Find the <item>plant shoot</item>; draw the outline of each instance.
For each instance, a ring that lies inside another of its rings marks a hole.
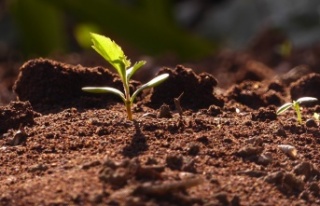
[[[284,104],[280,107],[278,109],[276,112],[277,115],[279,115],[281,114],[290,108],[293,108],[295,110],[297,119],[297,122],[298,120],[299,124],[302,124],[302,120],[300,104],[303,103],[316,101],[319,99],[312,97],[303,97],[298,99],[295,101],[294,99],[293,102],[289,102]]]
[[[132,105],[135,99],[140,92],[145,89],[154,87],[166,80],[170,75],[166,73],[160,75],[139,87],[131,96],[129,88],[129,81],[135,72],[139,70],[146,62],[142,61],[136,62],[132,67],[130,60],[128,60],[120,46],[113,41],[109,38],[99,34],[91,33],[91,36],[93,44],[93,49],[103,57],[107,61],[112,65],[119,75],[121,80],[123,84],[124,92],[112,87],[83,87],[82,90],[87,92],[96,93],[112,93],[120,97],[124,103],[127,111],[127,116],[129,120],[133,120],[132,113]]]

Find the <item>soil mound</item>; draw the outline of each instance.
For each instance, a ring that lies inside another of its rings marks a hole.
[[[290,85],[290,91],[291,99],[294,100],[295,100],[301,97],[307,96],[314,97],[318,99],[320,99],[320,90],[319,92],[320,84],[320,74],[312,73],[302,77],[295,82]]]
[[[214,88],[218,83],[216,79],[211,75],[207,73],[202,73],[198,75],[194,73],[192,69],[186,68],[182,65],[178,65],[175,69],[164,68],[159,71],[160,74],[164,73],[168,73],[170,75],[168,79],[160,85],[154,88],[152,92],[149,97],[147,105],[156,108],[160,107],[164,103],[170,105],[172,108],[174,105],[174,99],[179,97],[183,92],[183,94],[180,100],[180,103],[183,108],[193,109],[206,108],[213,104],[218,106],[223,107],[224,103],[221,97],[214,95]]]
[[[284,102],[281,93],[283,90],[280,83],[276,82],[271,82],[270,84],[266,84],[261,82],[255,81],[245,81],[235,85],[228,90],[226,94],[229,100],[233,100],[237,102],[247,106],[253,109],[257,109],[261,107],[265,107],[269,105],[273,105],[278,106]]]
[[[32,105],[41,110],[40,105],[49,105],[56,104],[68,106],[69,103],[76,105],[80,103],[81,99],[93,97],[94,98],[100,98],[101,102],[107,102],[113,100],[119,100],[113,95],[108,94],[100,95],[94,95],[83,92],[81,88],[85,86],[111,86],[120,89],[122,88],[122,84],[115,74],[111,73],[109,70],[102,67],[87,68],[79,65],[77,66],[70,65],[47,59],[40,59],[42,58],[28,61],[20,68],[20,72],[17,80],[14,86],[14,91],[17,95],[19,100],[24,101],[29,101]],[[87,102],[95,101],[91,99],[90,101],[84,101],[85,106],[98,106],[97,102],[91,105]]]

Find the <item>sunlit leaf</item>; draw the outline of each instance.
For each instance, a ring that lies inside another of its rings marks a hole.
[[[296,102],[300,104],[306,102],[311,102],[316,101],[319,99],[312,97],[302,97],[296,100]]]
[[[82,90],[86,92],[95,93],[101,94],[102,93],[112,93],[118,95],[125,103],[125,97],[123,93],[119,90],[111,87],[83,87]]]
[[[134,92],[131,98],[131,102],[133,102],[137,95],[138,94],[143,90],[149,88],[154,87],[160,84],[164,81],[169,77],[169,74],[165,73],[165,74],[160,75],[154,78],[145,84],[144,84]]]
[[[291,106],[292,108],[293,103],[286,103],[279,108],[278,109],[276,112],[277,116],[278,115],[284,112],[290,108]]]
[[[130,80],[133,74],[144,65],[146,64],[146,61],[138,61],[140,62],[136,62],[131,68],[127,69],[126,73],[127,77],[127,80]]]
[[[116,69],[120,76],[122,80],[125,80],[126,76],[126,68],[130,67],[130,62],[124,54],[124,53],[120,46],[118,45],[113,41],[109,38],[99,34],[91,33],[91,34],[93,45],[92,47],[106,60]]]

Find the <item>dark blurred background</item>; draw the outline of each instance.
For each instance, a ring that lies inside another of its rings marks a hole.
[[[172,0],[31,0],[0,0],[0,103],[4,99],[12,99],[11,88],[19,68],[23,62],[31,58],[44,57],[49,57],[69,63],[80,63],[86,66],[94,66],[104,62],[92,49],[88,32],[96,32],[108,36],[122,46],[128,57],[133,61],[143,58],[151,62],[157,59],[164,65],[171,65],[177,63],[207,60],[214,57],[223,50],[242,51],[250,49],[251,53],[257,54],[257,58],[268,66],[274,67],[279,61],[275,63],[274,58],[264,57],[262,53],[276,53],[283,57],[289,56],[294,48],[307,48],[320,43],[320,0]],[[5,84],[7,89],[2,89]]]
[[[191,60],[204,57],[226,47],[234,49],[243,49],[257,33],[267,27],[282,30],[289,38],[293,45],[301,47],[319,41],[320,33],[320,1],[316,0],[303,1],[299,0],[170,0],[39,0],[2,0],[0,4],[0,58],[3,60],[17,55],[27,58],[39,55],[43,56],[83,51],[89,49],[91,43],[88,35],[89,31],[99,32],[116,40],[121,45],[140,54],[152,55],[154,56],[168,54],[176,55],[178,58]]]

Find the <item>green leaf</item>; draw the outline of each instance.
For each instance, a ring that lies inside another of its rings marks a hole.
[[[130,100],[132,102],[133,102],[137,95],[138,94],[143,90],[149,88],[154,87],[160,84],[164,81],[169,77],[169,74],[165,73],[166,74],[162,74],[154,78],[145,84],[143,85],[134,92]]]
[[[278,115],[284,112],[290,108],[291,106],[292,108],[293,103],[286,103],[279,108],[278,109],[276,112],[277,116]]]
[[[127,80],[130,80],[134,73],[144,65],[146,64],[146,61],[138,61],[140,62],[136,62],[133,66],[126,70]]]
[[[101,94],[102,93],[112,93],[118,95],[125,103],[125,97],[123,93],[119,90],[111,87],[83,87],[82,90],[86,92],[95,93]]]
[[[92,40],[93,44],[93,46],[92,46],[95,50],[97,52],[115,68],[119,74],[123,82],[125,82],[126,74],[126,68],[130,67],[131,63],[130,62],[124,54],[124,53],[120,46],[118,45],[113,41],[109,38],[99,34],[91,33]]]
[[[316,101],[319,99],[312,97],[302,97],[298,99],[295,101],[299,104],[303,103],[304,102],[309,102]]]

